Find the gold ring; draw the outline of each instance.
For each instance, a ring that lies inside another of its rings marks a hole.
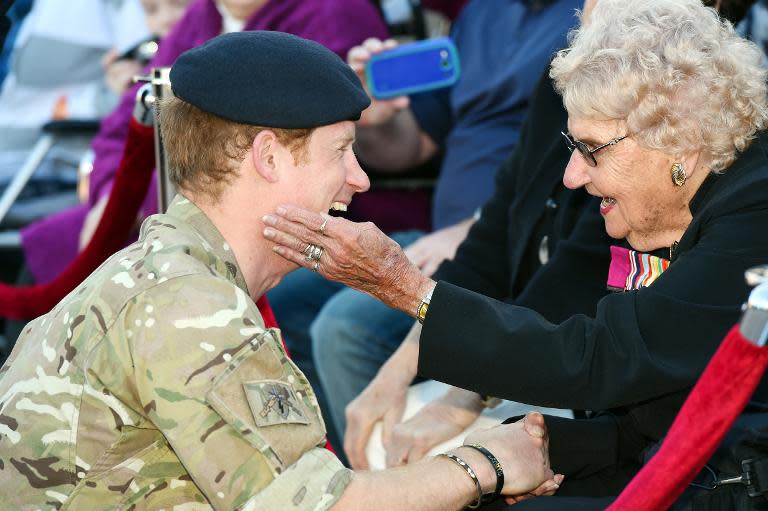
[[[328,222],[328,218],[325,218],[322,224],[319,229],[319,233],[322,235],[324,235],[324,233],[326,226]]]

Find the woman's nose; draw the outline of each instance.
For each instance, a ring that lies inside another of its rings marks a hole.
[[[574,150],[564,172],[563,182],[566,187],[570,189],[577,189],[585,185],[591,181],[587,169],[587,165],[583,156]]]

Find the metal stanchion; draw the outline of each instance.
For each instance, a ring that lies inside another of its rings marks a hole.
[[[173,95],[169,78],[170,66],[161,68],[154,68],[150,76],[136,77],[134,81],[147,83],[151,87],[140,89],[136,102],[141,102],[146,109],[154,112],[153,118],[155,137],[155,150],[158,186],[158,206],[160,212],[165,212],[176,193],[175,187],[168,177],[168,165],[164,150],[162,139],[159,127],[158,109],[160,108],[160,101]]]
[[[744,312],[741,319],[739,328],[742,335],[750,341],[759,346],[765,346],[768,340],[768,265],[752,268],[746,272],[746,279],[749,284],[757,286],[751,293],[747,302],[744,306]]]

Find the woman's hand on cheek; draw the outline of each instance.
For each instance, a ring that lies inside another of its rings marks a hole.
[[[267,215],[262,219],[266,225],[263,236],[274,243],[273,250],[281,256],[303,267],[317,271],[326,278],[370,294],[390,305],[400,291],[403,282],[414,272],[420,276],[418,270],[412,266],[398,244],[389,238],[370,222],[356,223],[340,218],[305,210],[294,206],[280,206],[274,215]],[[324,249],[318,261],[307,258],[307,248],[310,244]]]

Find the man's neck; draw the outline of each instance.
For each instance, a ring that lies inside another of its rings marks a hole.
[[[242,199],[226,193],[215,205],[211,201],[190,199],[202,210],[230,245],[248,287],[249,294],[255,301],[270,289],[276,286],[284,275],[289,271],[285,261],[271,251],[271,243],[264,239],[262,232],[264,226],[261,217],[269,212],[268,204],[262,203],[255,207],[251,204],[241,204]]]

